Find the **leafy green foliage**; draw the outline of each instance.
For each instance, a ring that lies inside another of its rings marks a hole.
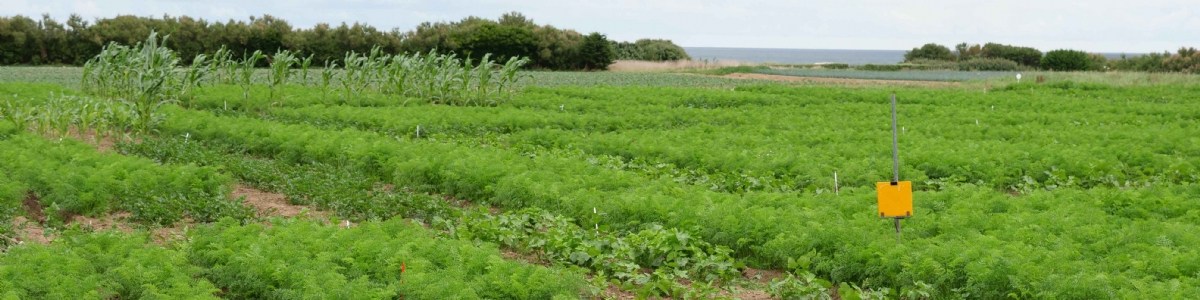
[[[200,277],[201,269],[189,264],[184,253],[154,245],[145,234],[124,234],[116,232],[85,233],[69,229],[51,245],[23,245],[8,248],[0,258],[0,297],[11,298],[51,298],[156,299],[160,298],[189,299],[217,299],[218,290],[213,284]]]
[[[1039,67],[1043,56],[1041,51],[1031,47],[1014,46],[995,43],[987,43],[982,46],[980,55],[985,58],[996,58],[1009,60],[1025,66],[1035,67]]]
[[[478,61],[490,53],[494,60],[503,62],[513,58],[531,58],[530,67],[559,70],[601,69],[596,63],[610,61],[612,56],[592,51],[584,35],[572,30],[537,24],[519,13],[513,12],[502,15],[496,21],[471,16],[458,22],[423,23],[410,31],[384,30],[365,24],[317,24],[311,28],[294,28],[286,21],[270,15],[251,17],[249,21],[235,20],[216,22],[184,16],[156,18],[152,17],[122,16],[98,19],[92,25],[77,15],[72,15],[64,25],[45,15],[39,20],[22,16],[0,17],[0,36],[12,36],[0,42],[0,65],[21,64],[82,64],[111,43],[131,45],[143,40],[152,29],[181,38],[170,48],[178,53],[184,64],[203,64],[205,59],[227,55],[231,59],[243,61],[256,51],[269,52],[282,50],[308,54],[308,65],[343,64],[344,53],[351,52],[365,53],[376,47],[389,54],[430,52],[435,50],[452,53]],[[676,45],[664,40],[641,40],[631,44],[646,59],[687,59],[686,53]],[[254,67],[268,67],[266,62],[256,61]]]
[[[593,32],[585,37],[580,49],[581,55],[584,59],[582,65],[585,70],[606,70],[608,66],[614,62],[615,56],[613,49],[609,46],[609,42],[604,34]]]
[[[204,276],[227,292],[222,296],[236,298],[275,298],[322,297],[374,299],[400,297],[407,299],[484,298],[497,299],[549,299],[553,297],[577,297],[584,292],[584,279],[578,274],[503,260],[496,248],[462,241],[439,239],[422,227],[400,219],[390,221],[361,223],[347,229],[337,225],[323,225],[308,221],[282,221],[269,227],[256,224],[240,226],[225,221],[211,228],[199,228],[193,236],[188,256],[192,262],[205,268]]]
[[[473,17],[468,17],[456,22],[423,23],[413,30],[403,34],[403,50],[412,53],[439,51],[453,53],[476,60],[484,59],[484,55],[490,53],[498,61],[506,61],[517,58],[529,58],[528,66],[533,68],[557,70],[604,69],[612,60],[612,54],[596,47],[598,42],[607,47],[607,40],[586,36],[573,30],[561,29],[548,25],[538,25],[520,13],[512,12],[503,15],[496,20]]]
[[[657,39],[640,39],[634,42],[612,42],[611,46],[615,55],[615,59],[626,60],[664,61],[687,60],[691,58],[684,49],[669,40]]]
[[[632,234],[605,235],[575,225],[572,220],[534,209],[493,215],[479,212],[460,213],[445,201],[431,196],[406,194],[383,190],[372,184],[375,179],[349,168],[318,163],[297,165],[270,159],[251,159],[237,153],[222,153],[235,150],[218,145],[172,140],[147,140],[137,144],[122,144],[121,149],[171,163],[192,162],[219,166],[246,182],[265,189],[284,193],[297,204],[310,204],[355,219],[384,219],[397,215],[426,221],[460,239],[492,242],[526,252],[539,253],[546,259],[558,263],[585,267],[599,276],[608,276],[650,295],[676,295],[693,290],[679,284],[680,279],[700,282],[729,281],[737,272],[728,251],[688,237],[687,233],[655,226]],[[583,260],[580,255],[591,255]]]
[[[154,224],[170,224],[185,217],[200,221],[210,221],[222,217],[248,218],[251,213],[236,200],[228,199],[230,178],[213,169],[190,166],[168,166],[158,165],[148,160],[100,153],[90,146],[70,140],[53,142],[29,135],[14,135],[0,142],[0,166],[11,176],[22,179],[39,198],[42,206],[49,209],[48,217],[54,223],[63,221],[65,217],[75,214],[93,215],[119,211],[131,212],[131,220]]]
[[[1061,71],[1079,71],[1092,69],[1092,62],[1089,56],[1086,52],[1075,50],[1055,50],[1047,52],[1041,63],[1042,67],[1047,69]]]
[[[242,150],[224,145],[180,138],[162,139],[146,139],[137,143],[123,143],[118,146],[123,152],[151,158],[163,163],[178,164],[198,164],[219,168],[243,182],[262,189],[285,194],[293,204],[313,206],[317,208],[336,212],[338,216],[354,220],[381,220],[398,216],[428,221],[436,217],[451,218],[452,210],[444,200],[428,195],[416,195],[388,190],[376,184],[378,180],[348,166],[315,162],[297,164],[279,160],[248,157]]]
[[[860,296],[914,297],[1093,297],[1145,294],[1168,298],[1189,291],[1171,284],[1194,282],[1195,253],[1177,245],[1199,244],[1184,233],[1195,229],[1188,195],[1195,194],[1193,149],[1183,128],[1191,128],[1190,88],[1117,88],[1100,84],[1024,83],[986,93],[970,90],[902,89],[902,149],[907,149],[901,173],[917,182],[919,218],[906,221],[904,243],[897,246],[891,226],[866,213],[873,210],[871,199],[870,183],[888,176],[887,152],[889,140],[853,137],[888,136],[886,96],[893,90],[771,86],[740,87],[734,90],[628,87],[599,88],[567,87],[533,89],[506,105],[462,111],[465,116],[442,125],[435,116],[454,114],[415,106],[400,108],[307,108],[296,103],[258,115],[234,117],[172,108],[165,132],[244,146],[251,153],[297,162],[316,161],[349,165],[394,184],[513,209],[536,207],[583,224],[597,224],[603,232],[636,232],[656,223],[714,245],[722,245],[747,264],[782,268],[789,259],[806,261],[802,268],[831,282],[862,282]],[[711,188],[707,182],[738,182],[682,180],[717,175],[739,175],[744,171],[762,185],[751,189]],[[570,122],[624,113],[647,121],[579,126]],[[442,131],[424,139],[409,138],[407,117]],[[830,194],[831,172],[838,171],[843,183],[840,195]],[[487,120],[492,112],[512,116],[493,121]],[[1098,103],[1121,103],[1120,112]],[[1095,141],[1117,139],[1142,146]],[[658,117],[637,115],[636,111],[663,113]],[[1156,141],[1138,139],[1153,131]],[[1124,254],[1132,259],[1112,261]]]
[[[13,227],[11,219],[22,212],[22,202],[26,197],[29,189],[25,183],[9,176],[4,172],[0,172],[0,249],[5,249],[12,245],[15,241]]]
[[[481,212],[467,212],[456,222],[439,222],[450,234],[461,238],[495,242],[501,245],[538,253],[545,258],[558,263],[581,266],[596,272],[598,276],[610,277],[620,282],[640,289],[650,295],[679,296],[690,289],[679,284],[680,279],[698,282],[728,281],[738,276],[737,266],[729,256],[729,250],[691,237],[688,233],[655,225],[627,234],[608,235],[575,225],[571,219],[560,217],[539,209],[528,209],[495,215]]]
[[[919,59],[942,60],[954,60],[955,58],[950,49],[944,46],[932,43],[928,43],[918,48],[915,48],[905,53],[904,57],[906,62]]]
[[[196,83],[185,80],[198,79],[198,75],[190,75],[177,68],[180,62],[178,56],[165,46],[166,37],[160,42],[155,32],[151,32],[144,43],[140,43],[132,47],[125,46],[114,43],[107,46],[95,57],[85,63],[82,84],[84,90],[91,93],[109,97],[131,104],[135,112],[134,125],[137,130],[143,132],[148,131],[157,120],[156,110],[164,104],[176,101]]]
[[[62,138],[75,135],[84,140],[86,134],[92,134],[91,142],[98,142],[103,139],[115,136],[125,138],[135,132],[138,112],[131,103],[101,100],[89,97],[69,96],[52,96],[37,100],[22,99],[18,100],[7,99],[0,103],[0,117],[11,124],[16,130],[26,130],[46,136]]]

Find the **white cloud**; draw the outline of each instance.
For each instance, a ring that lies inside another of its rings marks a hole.
[[[646,37],[671,39],[686,46],[852,49],[908,49],[930,41],[950,45],[960,42],[998,42],[1037,47],[1044,50],[1067,48],[1106,52],[1138,52],[1172,50],[1182,46],[1200,46],[1200,14],[1193,0],[1151,0],[1134,2],[1106,0],[1088,1],[1047,0],[1037,1],[930,0],[926,1],[859,0],[811,1],[777,0],[665,0],[649,1],[627,0],[598,1],[592,0],[491,0],[469,1],[406,0],[396,1],[374,0],[331,1],[305,0],[290,1],[176,0],[144,1],[58,1],[0,0],[5,13],[36,16],[47,12],[59,20],[75,12],[87,18],[110,17],[120,14],[147,16],[186,15],[214,20],[245,19],[252,15],[270,14],[287,20],[295,26],[308,27],[318,23],[362,22],[386,29],[397,28],[407,30],[424,21],[454,21],[470,15],[493,18],[510,11],[519,11],[538,22],[585,32],[599,31],[614,39],[629,40]]]

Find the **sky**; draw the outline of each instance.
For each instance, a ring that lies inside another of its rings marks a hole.
[[[951,47],[961,42],[976,43],[994,42],[1033,47],[1043,50],[1070,49],[1110,53],[1136,53],[1173,51],[1182,46],[1200,47],[1200,0],[1102,0],[1080,1],[1048,0],[1037,1],[1017,0],[837,0],[833,1],[771,0],[646,0],[482,0],[478,1],[396,0],[361,0],[339,1],[298,0],[285,1],[179,0],[145,1],[111,0],[106,1],[0,0],[0,15],[38,16],[47,13],[61,21],[74,12],[89,20],[125,14],[142,16],[183,15],[223,21],[267,14],[287,20],[294,27],[310,27],[318,23],[362,22],[383,29],[399,28],[404,32],[423,22],[456,21],[470,15],[494,19],[507,12],[517,11],[539,23],[584,32],[600,32],[615,40],[631,41],[641,38],[663,38],[686,47],[713,47],[906,50],[931,42]]]

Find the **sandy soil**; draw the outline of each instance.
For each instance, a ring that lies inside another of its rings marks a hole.
[[[887,80],[865,79],[839,78],[809,77],[778,75],[747,73],[734,73],[722,76],[726,78],[741,79],[750,79],[767,80],[787,82],[793,82],[842,85],[861,86],[889,85],[896,86],[937,87],[948,87],[959,86],[960,84],[956,82],[922,81],[904,80]]]

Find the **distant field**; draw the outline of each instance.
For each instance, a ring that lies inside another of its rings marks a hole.
[[[991,72],[975,71],[872,71],[852,70],[788,68],[790,69],[757,69],[756,73],[780,75],[814,77],[895,80],[943,81],[963,81],[992,79],[1007,76],[1013,76],[1019,72],[1003,72],[995,71]]]

